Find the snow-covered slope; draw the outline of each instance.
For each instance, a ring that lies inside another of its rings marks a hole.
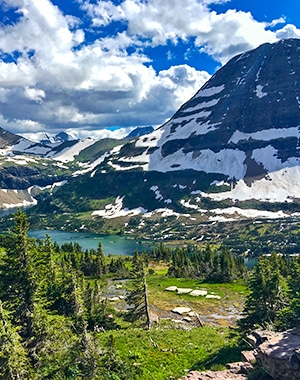
[[[133,168],[138,164],[143,170],[165,172],[191,169],[208,173],[223,174],[226,180],[236,185],[232,191],[213,197],[243,199],[257,198],[282,201],[294,197],[300,198],[300,107],[300,39],[287,39],[274,44],[265,44],[254,50],[240,55],[232,59],[211,78],[188,102],[184,104],[168,122],[150,134],[137,140],[133,149],[113,163],[113,167],[121,170],[126,162],[126,169]]]

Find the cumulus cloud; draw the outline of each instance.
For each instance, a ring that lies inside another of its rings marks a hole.
[[[234,55],[257,46],[264,42],[273,42],[280,38],[299,37],[300,31],[293,25],[286,25],[274,32],[272,28],[284,21],[283,17],[266,23],[256,21],[250,13],[238,12],[232,9],[220,14],[210,9],[211,4],[226,3],[226,0],[185,0],[183,5],[182,0],[150,0],[146,1],[132,0],[115,1],[107,0],[77,0],[82,16],[66,14],[49,0],[0,0],[3,9],[15,11],[15,21],[0,25],[0,120],[2,127],[17,133],[69,130],[79,136],[97,135],[111,125],[129,128],[141,125],[158,125],[163,123],[209,79],[209,74],[182,63],[157,72],[146,50],[167,44],[171,48],[181,41],[194,42],[192,48],[208,54],[223,64]],[[173,54],[170,50],[166,57],[172,62]],[[188,48],[184,57],[189,56]]]
[[[281,29],[277,31],[276,32],[276,37],[279,39],[296,38],[300,38],[300,30],[295,27],[295,26],[291,24],[287,24],[289,25],[286,25]]]

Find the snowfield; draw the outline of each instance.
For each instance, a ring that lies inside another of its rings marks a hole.
[[[55,153],[51,152],[51,154],[52,158],[58,161],[67,162],[73,161],[74,160],[76,156],[78,156],[81,151],[92,145],[97,141],[92,139],[88,138],[83,140],[82,140],[75,144],[71,147],[66,148],[60,152],[59,153]]]
[[[293,198],[300,198],[300,166],[293,167],[288,167],[268,174],[266,178],[254,181],[250,187],[241,178],[237,183],[233,189],[229,191],[217,193],[205,193],[201,192],[201,195],[212,199],[218,201],[229,199],[244,201],[253,199],[262,201],[273,202],[292,202]]]

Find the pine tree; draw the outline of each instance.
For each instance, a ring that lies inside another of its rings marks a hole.
[[[133,289],[127,297],[127,303],[133,307],[128,314],[128,319],[131,321],[144,320],[147,328],[150,329],[151,327],[151,321],[150,316],[148,296],[146,278],[143,262],[142,262],[136,254],[133,258],[133,267],[132,272],[134,276],[132,283]]]
[[[290,274],[287,281],[288,287],[288,302],[286,306],[278,313],[276,321],[276,327],[281,330],[300,326],[300,264],[297,258],[291,262]]]
[[[27,353],[22,344],[22,340],[15,327],[14,328],[9,319],[9,315],[3,308],[2,302],[0,300],[0,378],[7,380],[21,380],[30,379],[30,366],[28,357]]]
[[[265,326],[271,324],[273,324],[278,314],[284,307],[286,299],[286,284],[284,279],[280,272],[279,261],[276,255],[274,253],[271,258],[260,257],[249,280],[249,286],[250,292],[246,300],[244,312],[247,316],[240,320],[240,325],[245,329],[250,328],[256,325]]]
[[[33,321],[32,316],[33,310],[34,296],[36,288],[35,274],[33,263],[33,250],[28,235],[29,224],[26,215],[19,209],[14,216],[15,225],[11,233],[11,244],[7,249],[6,255],[3,258],[0,269],[1,274],[0,279],[0,294],[7,310],[12,311],[13,323],[21,327],[20,335],[26,340],[30,338],[33,334]]]
[[[220,263],[220,267],[221,271],[220,276],[220,280],[223,282],[232,282],[236,277],[236,267],[234,259],[231,252],[227,247],[223,246],[222,245],[220,252],[220,259],[219,257]]]

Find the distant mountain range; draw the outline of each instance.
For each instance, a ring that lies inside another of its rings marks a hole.
[[[72,136],[65,132],[61,132],[53,136],[48,135],[50,134],[45,133],[45,138],[40,140],[40,143],[44,145],[50,144],[61,143],[69,141],[73,141],[76,140],[76,139],[72,137]]]
[[[170,217],[195,223],[250,218],[283,218],[300,216],[300,130],[300,39],[286,39],[273,44],[264,44],[256,49],[234,57],[223,67],[187,102],[178,110],[172,118],[158,129],[149,128],[137,129],[123,140],[105,139],[72,140],[65,132],[36,144],[0,129],[1,162],[0,181],[3,206],[14,205],[4,201],[9,191],[29,191],[33,203],[39,203],[32,211],[40,215],[59,215],[76,213],[76,219],[68,228],[99,229],[109,220],[117,219],[128,229],[134,224],[142,230],[145,223]],[[64,184],[53,191],[55,183]],[[22,171],[22,181],[19,174],[16,170]]]
[[[151,126],[147,126],[149,127],[138,127],[131,131],[126,137],[127,138],[131,138],[143,136],[148,134],[154,131],[154,128]]]

